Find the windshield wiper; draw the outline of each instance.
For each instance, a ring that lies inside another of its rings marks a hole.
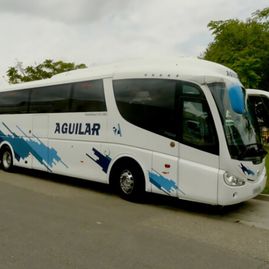
[[[253,143],[254,144],[245,145],[243,150],[241,152],[238,157],[239,159],[243,158],[242,159],[254,157],[259,157],[263,158],[267,153],[263,148],[261,144]]]

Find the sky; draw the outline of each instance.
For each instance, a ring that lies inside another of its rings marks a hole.
[[[9,67],[16,66],[17,62],[22,62],[23,66],[39,64],[46,59],[60,60],[77,63],[83,63],[90,67],[96,65],[122,61],[130,59],[189,56],[197,57],[203,53],[208,45],[214,39],[206,25],[212,20],[220,20],[235,19],[246,20],[255,11],[269,6],[268,0],[130,0],[12,0],[0,0],[0,27],[1,31],[0,48],[0,86],[7,84],[6,72]]]

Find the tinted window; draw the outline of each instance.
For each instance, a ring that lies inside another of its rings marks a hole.
[[[192,85],[188,83],[186,88],[183,83],[182,87],[183,91],[182,102],[182,115],[181,138],[181,142],[204,151],[216,154],[219,152],[218,145],[218,141],[216,132],[214,122],[212,117],[206,100],[202,92],[198,89],[196,85]],[[184,93],[184,88],[188,89],[188,91]]]
[[[250,96],[252,95],[248,96],[248,103],[249,113],[250,113],[252,117],[253,123],[257,125],[260,132],[261,139],[264,144],[268,144],[269,142],[269,100],[267,97],[261,96]]]
[[[27,113],[28,111],[29,91],[30,90],[16,90],[18,91],[14,91],[4,92],[0,93],[0,113],[3,114]]]
[[[74,112],[91,112],[106,111],[106,106],[104,93],[103,82],[102,80],[96,80],[92,81],[88,81],[75,83],[73,87],[73,92],[71,104],[71,111]]]
[[[190,83],[184,82],[182,85],[182,95],[186,96],[190,96],[194,97],[197,96],[201,96],[202,94],[200,89],[195,85]]]
[[[248,103],[249,107],[251,110],[255,115],[258,122],[260,126],[264,126],[269,127],[269,102],[268,98],[260,96],[248,96]]]
[[[119,111],[126,120],[138,126],[161,135],[171,138],[176,138],[176,114],[175,107],[176,85],[176,81],[171,80],[153,79],[127,79],[125,80],[117,80],[113,82],[114,92]]]
[[[69,108],[69,99],[71,88],[71,84],[66,84],[62,85],[57,85],[46,87],[37,88],[32,90],[31,99],[30,109],[30,113],[53,113],[68,112]]]

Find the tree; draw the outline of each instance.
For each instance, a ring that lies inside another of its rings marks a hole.
[[[237,19],[233,19],[222,21],[212,21],[208,24],[208,28],[211,30],[215,40],[209,44],[204,54],[204,59],[214,61],[220,63],[229,67],[236,71],[245,87],[250,88],[259,88],[265,90],[269,90],[269,7],[262,10],[258,10],[252,14],[252,17],[247,19],[245,22]]]
[[[6,73],[8,77],[9,83],[13,84],[37,80],[49,78],[53,76],[54,75],[64,72],[73,70],[78,69],[86,68],[86,64],[80,64],[76,65],[75,63],[69,62],[58,61],[54,61],[50,59],[46,60],[40,64],[33,66],[27,66],[25,69],[20,61],[19,61],[15,67],[10,67]]]

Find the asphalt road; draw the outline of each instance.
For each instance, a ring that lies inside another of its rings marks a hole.
[[[0,171],[0,269],[35,269],[114,268],[120,269],[137,268],[171,269],[176,268],[249,268],[265,269],[269,268],[269,202],[257,200],[252,200],[237,206],[222,209],[195,203],[185,202],[161,196],[148,195],[143,204],[130,203],[121,199],[112,193],[108,186],[74,179],[25,170],[19,170],[11,174]]]

